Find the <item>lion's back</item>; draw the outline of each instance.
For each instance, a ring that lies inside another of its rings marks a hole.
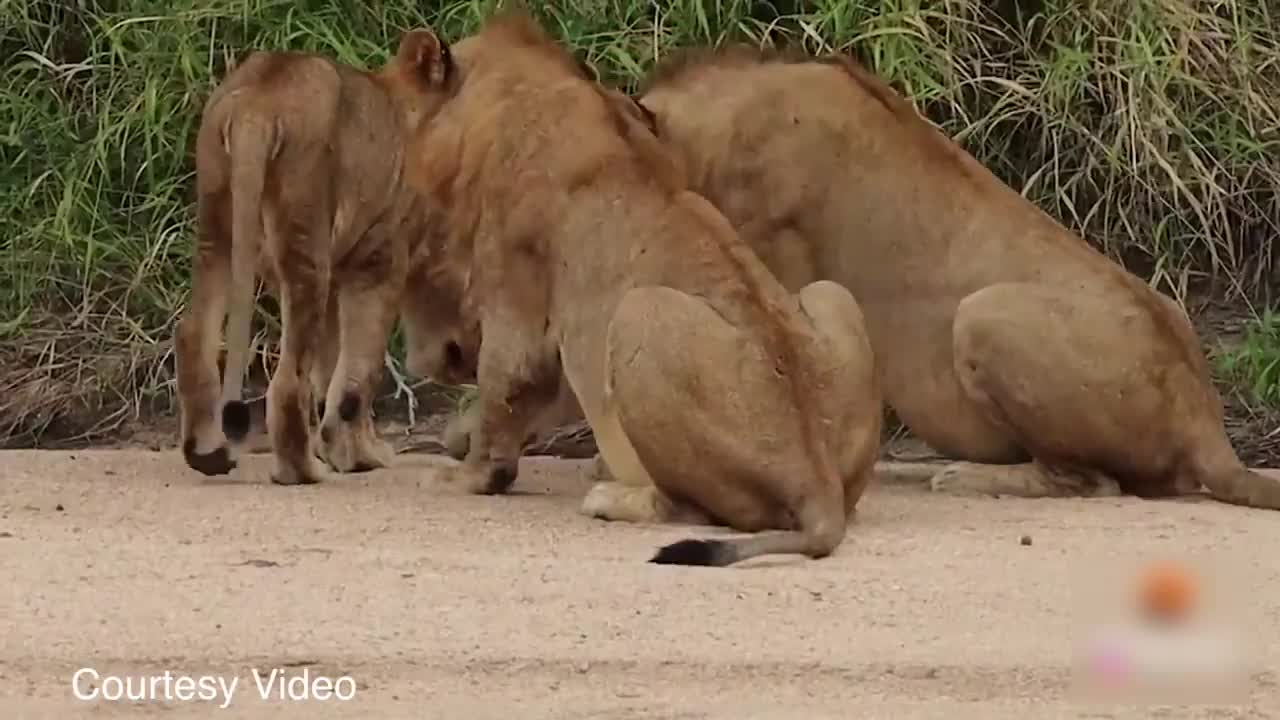
[[[298,168],[306,178],[291,178],[292,183],[303,180],[319,181],[327,175],[341,176],[374,192],[387,186],[386,176],[393,175],[401,138],[399,115],[387,92],[367,73],[320,55],[289,51],[254,51],[235,67],[212,92],[204,107],[198,139],[197,163],[207,176],[226,180],[229,145],[226,132],[238,118],[255,117],[276,127],[277,139],[273,162],[277,168]]]
[[[255,51],[225,77],[213,91],[205,103],[202,116],[202,133],[222,133],[228,120],[247,114],[268,118],[280,128],[281,134],[292,149],[327,146],[339,150],[350,145],[352,157],[368,157],[370,152],[383,148],[397,136],[399,125],[396,110],[385,91],[366,73],[322,56],[292,51]]]
[[[237,143],[244,142],[251,159],[255,142],[267,141],[261,202],[279,222],[295,224],[315,223],[314,212],[321,211],[332,224],[330,241],[319,243],[337,256],[354,256],[353,262],[334,269],[341,274],[364,258],[376,256],[389,238],[406,230],[399,224],[413,211],[399,191],[403,138],[399,113],[384,88],[369,74],[322,56],[288,51],[258,51],[251,54],[225,77],[206,102],[197,140],[197,190],[221,226],[231,227],[232,197],[246,191],[236,186],[231,171]],[[382,217],[388,224],[387,230],[373,234],[367,232]],[[398,252],[392,254],[393,262],[405,262]],[[264,277],[270,287],[276,285],[274,278]]]

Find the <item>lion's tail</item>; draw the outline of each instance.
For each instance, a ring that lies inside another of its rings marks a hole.
[[[801,554],[817,560],[828,556],[843,542],[847,529],[847,518],[844,507],[844,486],[833,466],[824,459],[819,470],[827,478],[823,485],[824,491],[805,498],[797,515],[800,529],[785,531],[767,531],[727,540],[687,539],[660,548],[650,562],[660,564],[694,565],[723,567],[762,555],[777,554]]]
[[[669,564],[723,567],[758,556],[773,554],[802,554],[816,559],[830,554],[843,538],[845,531],[842,523],[838,530],[840,540],[815,542],[813,534],[800,531],[769,531],[747,536],[725,540],[715,539],[688,539],[675,542],[659,549],[650,562],[658,564]]]
[[[1205,476],[1203,483],[1209,490],[1212,497],[1222,502],[1261,509],[1280,510],[1280,476],[1271,477],[1238,465],[1229,471]]]
[[[232,193],[232,245],[231,272],[226,330],[226,357],[222,387],[222,429],[230,442],[241,442],[249,434],[252,413],[240,397],[249,360],[257,259],[264,232],[262,216],[262,198],[268,164],[278,152],[281,139],[278,125],[274,119],[243,113],[232,118],[223,134],[229,155]]]

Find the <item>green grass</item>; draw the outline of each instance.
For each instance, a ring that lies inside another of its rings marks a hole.
[[[874,67],[997,174],[1057,218],[1179,298],[1203,279],[1217,292],[1249,294],[1275,279],[1280,263],[1271,253],[1280,218],[1280,10],[1274,0],[1000,0],[826,0],[806,2],[573,0],[535,5],[551,31],[598,69],[602,80],[629,87],[668,48],[737,39],[797,42],[812,50],[850,50]],[[191,144],[202,101],[229,64],[253,47],[316,50],[361,67],[382,63],[404,29],[426,23],[451,38],[472,30],[494,6],[494,2],[397,0],[82,0],[78,2],[0,0],[0,371],[0,439],[10,444],[104,432],[146,409],[172,409],[172,326],[187,297],[193,229]]]
[[[1280,312],[1268,309],[1246,325],[1243,339],[1239,343],[1219,350],[1214,356],[1216,368],[1220,374],[1245,392],[1247,401],[1266,407],[1280,407]]]

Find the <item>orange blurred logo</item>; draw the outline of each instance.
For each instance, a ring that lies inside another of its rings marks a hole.
[[[1101,613],[1080,638],[1075,647],[1076,697],[1087,700],[1155,702],[1233,702],[1248,685],[1247,663],[1239,637],[1215,617],[1219,591],[1212,592],[1199,568],[1189,561],[1163,559],[1130,567],[1098,588],[1113,598],[1094,610]]]
[[[1174,623],[1188,620],[1199,599],[1199,582],[1193,572],[1180,563],[1167,561],[1150,565],[1140,580],[1138,599],[1143,616],[1150,620],[1165,623]]]

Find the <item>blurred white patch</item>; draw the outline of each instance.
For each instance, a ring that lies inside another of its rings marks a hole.
[[[1080,563],[1073,587],[1078,589],[1072,651],[1072,699],[1087,703],[1166,704],[1235,704],[1248,702],[1252,675],[1257,667],[1254,640],[1247,631],[1260,607],[1249,604],[1247,570],[1224,554],[1204,553],[1181,555],[1094,558]],[[1153,614],[1144,600],[1144,583],[1149,582],[1153,568],[1164,566],[1165,577],[1178,576],[1170,593],[1182,599],[1185,610],[1162,618]]]

